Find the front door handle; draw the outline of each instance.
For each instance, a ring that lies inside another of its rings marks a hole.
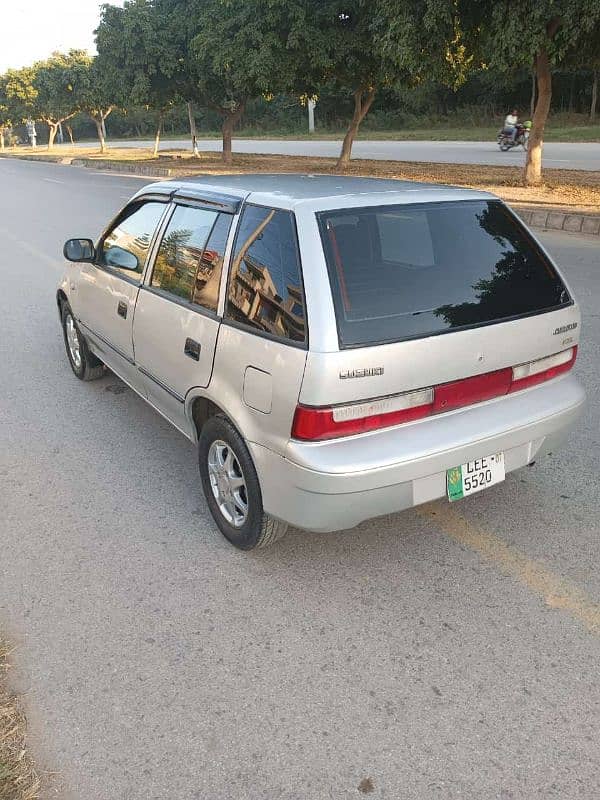
[[[184,354],[194,360],[199,361],[200,357],[201,345],[196,341],[190,338],[187,338],[185,343],[184,350]]]
[[[128,307],[127,303],[123,301],[119,301],[117,311],[118,315],[125,319],[127,316]]]

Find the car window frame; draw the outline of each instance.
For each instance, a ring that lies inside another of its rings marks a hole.
[[[97,268],[102,270],[113,276],[118,277],[135,286],[142,286],[151,257],[158,233],[161,229],[171,204],[170,195],[158,194],[149,194],[136,197],[128,202],[113,218],[103,231],[95,244],[96,255],[93,264]],[[133,206],[139,206],[151,202],[156,202],[166,205],[164,210],[151,234],[146,259],[141,272],[131,271],[131,275],[118,268],[100,262],[100,255],[104,241],[119,223],[129,215],[128,210]]]
[[[236,211],[227,207],[218,207],[214,202],[184,197],[172,196],[169,200],[168,211],[163,216],[157,230],[156,236],[150,248],[143,280],[139,288],[149,292],[184,308],[214,320],[223,321],[222,299],[223,295],[223,285],[227,278],[229,270],[229,265],[241,209]],[[220,214],[224,214],[232,218],[223,255],[223,263],[219,285],[219,293],[216,312],[212,310],[162,289],[151,284],[152,277],[157,256],[162,242],[171,220],[178,206],[193,207],[216,212],[215,220],[207,238],[207,242]]]
[[[296,216],[292,209],[261,203],[243,201],[240,207],[237,216],[235,233],[227,262],[227,277],[224,294],[222,323],[238,330],[250,333],[259,337],[284,345],[307,351],[309,350],[309,328],[304,276]],[[299,273],[301,293],[304,307],[305,323],[304,341],[283,338],[267,331],[263,331],[248,324],[227,317],[227,303],[232,275],[231,270],[241,228],[244,213],[247,207],[261,208],[267,210],[281,211],[290,215],[295,235],[295,244]]]

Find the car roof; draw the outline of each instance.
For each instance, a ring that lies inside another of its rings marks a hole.
[[[334,208],[401,203],[453,201],[475,199],[490,199],[496,197],[490,193],[439,184],[404,180],[330,175],[295,174],[259,174],[202,175],[159,182],[145,187],[136,196],[155,192],[202,198],[203,191],[229,200],[246,200],[262,205],[291,209],[301,204],[320,208]]]

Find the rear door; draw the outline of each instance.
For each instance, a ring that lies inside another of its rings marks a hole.
[[[220,286],[225,250],[233,218],[233,214],[198,204],[175,203],[165,224],[152,267],[139,294],[136,309],[133,334],[135,346],[136,364],[144,379],[149,399],[179,427],[185,427],[184,399],[191,387],[206,387],[210,381],[220,320],[217,313]]]

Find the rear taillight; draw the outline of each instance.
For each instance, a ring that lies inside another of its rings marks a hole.
[[[313,442],[357,434],[405,423],[454,409],[471,405],[508,394],[551,379],[570,370],[575,362],[577,351],[576,346],[556,354],[523,364],[427,388],[365,402],[329,407],[314,407],[298,405],[293,419],[292,438]]]
[[[512,379],[510,391],[517,391],[549,380],[570,370],[574,365],[577,355],[577,345],[562,352],[530,362],[512,368]]]
[[[388,427],[422,418],[432,413],[434,391],[430,388],[384,398],[367,402],[329,408],[318,408],[299,405],[295,413],[292,432],[294,438],[308,440],[320,440],[356,434],[380,428]]]

